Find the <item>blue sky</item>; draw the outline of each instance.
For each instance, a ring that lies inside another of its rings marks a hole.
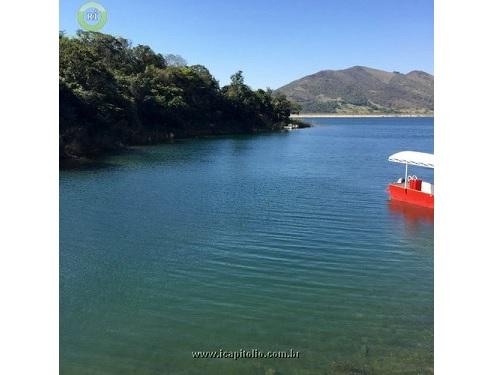
[[[108,21],[102,32],[122,36],[131,40],[133,44],[148,44],[157,52],[180,54],[191,64],[204,64],[222,85],[227,83],[231,74],[238,70],[243,70],[246,83],[255,88],[271,87],[275,89],[291,81],[324,69],[341,69],[356,65],[362,65],[392,71],[408,72],[412,70],[422,70],[433,74],[433,1],[429,0],[251,0],[147,0],[143,1],[111,0],[97,1],[108,10]],[[72,36],[79,27],[75,12],[87,1],[60,0],[60,28]]]

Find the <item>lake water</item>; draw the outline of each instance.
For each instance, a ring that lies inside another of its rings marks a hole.
[[[388,182],[404,175],[404,166],[387,162],[388,155],[406,149],[433,153],[433,118],[378,118],[374,119],[312,119],[313,128],[261,135],[185,140],[166,145],[143,147],[109,158],[97,167],[60,172],[60,374],[425,374],[433,371],[433,212],[389,204],[385,190]],[[192,351],[217,351],[222,350],[299,351],[299,358],[277,359],[193,359]],[[432,181],[432,170],[410,169],[410,173]]]

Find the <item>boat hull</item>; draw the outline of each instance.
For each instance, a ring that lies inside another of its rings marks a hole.
[[[417,190],[412,189],[396,184],[389,184],[388,188],[388,192],[392,200],[404,202],[418,206],[430,208],[434,209],[434,195],[430,194]]]

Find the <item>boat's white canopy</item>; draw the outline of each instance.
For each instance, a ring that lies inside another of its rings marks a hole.
[[[429,168],[434,168],[434,155],[432,154],[420,152],[410,151],[402,151],[391,155],[388,159],[389,161],[399,163]]]

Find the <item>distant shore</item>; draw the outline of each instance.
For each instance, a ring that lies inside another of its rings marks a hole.
[[[389,117],[434,117],[434,114],[349,114],[327,113],[304,113],[300,114],[294,114],[290,115],[290,118],[377,118],[382,117],[380,118]]]

